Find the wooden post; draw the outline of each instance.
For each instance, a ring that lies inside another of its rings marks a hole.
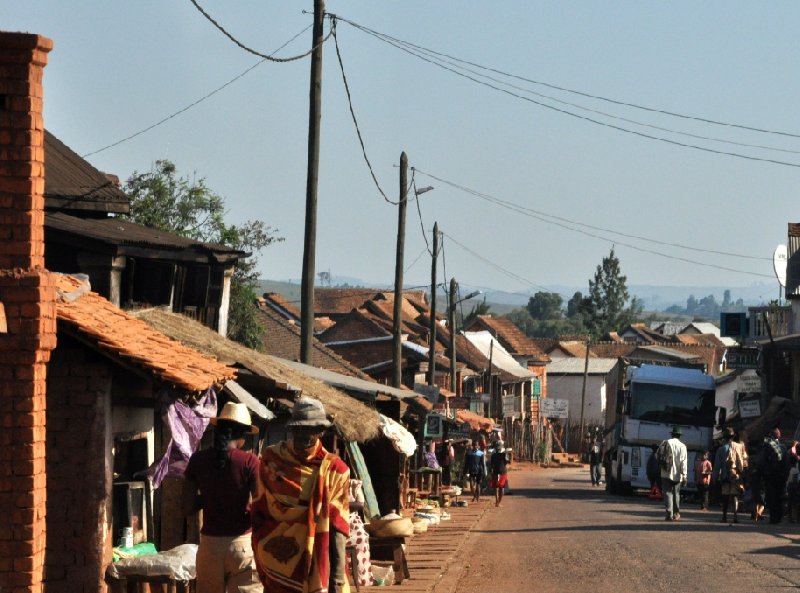
[[[436,334],[436,281],[439,238],[438,223],[434,223],[433,233],[432,268],[431,277],[431,292],[430,315],[429,358],[428,381],[429,386],[435,385],[435,356]]]
[[[312,364],[312,344],[314,321],[314,291],[317,203],[320,139],[321,101],[324,0],[314,0],[314,16],[310,80],[309,109],[308,156],[305,228],[305,232],[301,289],[301,332],[300,361],[306,364]]]
[[[400,389],[402,381],[402,344],[401,327],[403,280],[404,250],[407,197],[407,158],[406,153],[402,151],[400,159],[400,194],[398,208],[398,221],[394,297],[393,320],[393,335],[392,386]]]
[[[451,389],[459,398],[461,394],[457,384],[456,349],[456,331],[455,322],[456,294],[457,284],[454,278],[451,278],[449,292],[448,321],[450,333],[450,367]]]
[[[589,356],[590,341],[587,340],[586,345],[586,349],[584,370],[581,400],[580,421],[579,454],[583,454],[584,432],[585,429],[584,420],[585,400],[588,376]]]

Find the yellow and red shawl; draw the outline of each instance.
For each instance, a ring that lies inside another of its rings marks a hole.
[[[301,457],[283,441],[264,450],[259,471],[259,492],[252,508],[253,526],[253,548],[258,572],[266,591],[278,593],[327,593],[330,572],[329,557],[331,528],[345,535],[349,533],[349,509],[348,505],[349,469],[339,457],[325,450],[320,442],[308,458]],[[344,591],[350,592],[346,584]]]

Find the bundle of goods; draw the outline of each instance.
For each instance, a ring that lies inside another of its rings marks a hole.
[[[414,534],[413,522],[408,518],[404,518],[395,513],[390,513],[378,519],[372,519],[365,527],[367,531],[371,536],[378,537],[408,537]]]

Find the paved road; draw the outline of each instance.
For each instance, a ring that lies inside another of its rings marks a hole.
[[[663,507],[641,496],[627,497],[614,496],[590,485],[588,470],[575,468],[516,471],[510,474],[514,495],[505,498],[501,508],[488,511],[469,537],[451,570],[461,570],[460,577],[438,585],[435,593],[510,593],[533,592],[652,593],[656,592],[751,593],[800,588],[800,526],[786,523],[775,527],[767,524],[752,525],[748,519],[737,525],[722,524],[718,508],[706,513],[695,510],[698,505],[685,503],[680,522],[664,522]]]

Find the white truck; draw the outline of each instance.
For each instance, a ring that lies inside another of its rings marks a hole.
[[[621,379],[615,402],[609,402],[607,409],[604,463],[607,489],[613,493],[629,492],[635,489],[650,489],[646,470],[649,458],[654,452],[654,446],[669,438],[673,426],[680,426],[682,431],[681,439],[688,449],[688,490],[696,489],[693,468],[697,455],[711,449],[716,412],[715,401],[715,379],[700,370],[648,364],[637,365],[622,358],[620,366]]]

